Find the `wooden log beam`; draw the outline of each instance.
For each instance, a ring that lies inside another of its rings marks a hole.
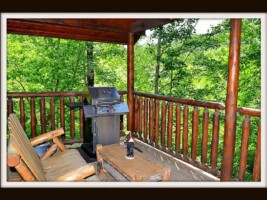
[[[227,94],[226,98],[225,119],[225,131],[224,138],[223,153],[222,166],[221,181],[230,181],[232,177],[233,169],[233,162],[235,145],[236,129],[236,115],[237,107],[238,89],[239,67],[240,50],[241,34],[241,19],[231,19],[230,23],[231,27],[230,38],[229,59],[228,68]]]
[[[156,146],[158,145],[159,135],[159,101],[157,100],[155,100],[155,136],[154,141]]]
[[[238,112],[241,114],[246,115],[257,117],[261,117],[261,110],[257,109],[254,109],[242,107],[240,108],[238,108]]]
[[[192,106],[205,107],[215,109],[224,110],[225,108],[224,104],[212,102],[206,101],[202,101],[187,99],[183,99],[172,97],[165,96],[161,95],[154,94],[150,94],[134,91],[134,95],[136,95],[148,98],[153,98],[159,100],[161,100],[169,102],[178,103]]]
[[[11,92],[7,93],[7,97],[14,98],[20,98],[37,97],[62,97],[77,96],[81,96],[84,94],[81,92],[69,91],[71,92]]]
[[[258,126],[258,129],[257,142],[255,156],[253,170],[253,175],[252,180],[255,181],[260,181],[261,179],[261,121]]]
[[[201,159],[201,163],[206,164],[207,160],[207,154],[208,150],[207,146],[208,142],[208,137],[209,115],[209,111],[206,107],[204,110],[203,117],[202,134],[202,150]]]
[[[40,117],[41,129],[41,133],[45,133],[46,131],[46,111],[45,102],[45,98],[42,97],[40,100]]]
[[[36,135],[36,131],[37,121],[36,116],[35,103],[35,99],[33,98],[32,97],[30,101],[30,105],[31,121],[31,137],[35,137]]]
[[[8,114],[9,116],[12,112],[13,114],[13,102],[12,98],[8,97],[7,105],[8,109],[7,108],[8,112]]]
[[[165,140],[166,124],[166,105],[165,101],[162,102],[161,121],[161,146],[164,150],[165,148]]]
[[[198,137],[198,133],[199,117],[199,112],[198,107],[195,106],[192,114],[192,133],[191,150],[191,158],[194,160],[196,160],[197,153]]]
[[[132,132],[133,132],[133,128],[134,112],[134,93],[133,95],[134,87],[134,33],[129,33],[128,37],[127,54],[127,103],[129,108],[129,112],[127,120],[127,129]]]
[[[245,117],[245,120],[243,122],[242,137],[241,148],[240,159],[239,166],[238,177],[239,181],[243,181],[245,176],[246,167],[247,163],[248,150],[248,146],[250,131],[250,118],[247,114]]]
[[[176,127],[175,142],[175,150],[177,153],[180,152],[180,145],[181,129],[181,111],[180,104],[177,104],[176,107]]]
[[[184,108],[183,124],[184,127],[183,128],[182,146],[183,150],[183,156],[186,157],[187,157],[188,151],[188,115],[189,109],[187,105],[185,105]]]
[[[211,167],[215,169],[217,168],[218,151],[219,141],[219,136],[220,120],[220,114],[218,110],[216,110],[213,116],[213,122],[212,133],[211,150]]]
[[[60,99],[60,125],[63,129],[65,132],[65,112],[64,99],[62,96]],[[62,140],[65,140],[65,135],[63,135],[61,136]]]
[[[61,38],[80,40],[92,41],[101,42],[107,42],[123,44],[127,44],[127,33],[123,33],[107,31],[88,29],[74,27],[57,25],[55,24],[41,24],[37,22],[32,22],[15,19],[7,19],[7,33],[19,34],[30,35]]]
[[[130,31],[129,25],[127,24],[131,23],[132,19],[64,19],[60,18],[52,19],[36,18],[34,19],[19,19],[22,21],[33,22],[37,22],[41,24],[61,25],[62,26],[72,27],[97,30],[112,32],[125,33],[126,33]]]
[[[168,108],[168,119],[167,134],[167,143],[168,151],[171,151],[172,149],[172,137],[173,133],[172,130],[173,126],[172,128],[173,124],[173,104],[171,103],[169,103]]]

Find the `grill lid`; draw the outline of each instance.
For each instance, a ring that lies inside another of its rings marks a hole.
[[[85,89],[84,87],[83,93],[84,97],[85,97],[89,104],[94,105],[107,105],[116,104],[120,103],[120,97],[115,87],[86,87]]]

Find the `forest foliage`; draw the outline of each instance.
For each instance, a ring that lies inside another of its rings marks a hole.
[[[172,23],[152,30],[150,35],[142,38],[135,45],[134,65],[135,69],[135,90],[147,93],[153,93],[180,98],[217,102],[225,104],[228,68],[230,24],[228,19],[213,27],[206,34],[197,34],[195,28],[199,19],[181,19]],[[88,69],[88,42],[53,38],[8,34],[7,39],[7,92],[34,92],[69,91],[81,91],[86,84]],[[242,24],[240,68],[238,95],[238,107],[261,108],[261,19],[242,19]],[[119,90],[127,90],[127,46],[115,44],[109,44],[93,42],[93,58],[90,62],[90,68],[94,70],[95,86],[114,86]],[[251,177],[257,134],[258,119],[251,119],[251,126],[251,144],[248,159],[249,181]],[[238,117],[236,152],[240,152],[240,140],[242,132],[242,117]],[[221,116],[219,151],[222,151],[224,128],[224,112]],[[237,173],[239,157],[235,157],[234,173]]]
[[[160,65],[159,74],[159,94],[181,98],[187,98],[225,103],[228,66],[229,44],[229,20],[226,20],[214,27],[207,34],[195,34],[196,19],[178,21],[157,29],[149,37],[140,39],[148,41],[144,43],[138,42],[135,46],[135,90],[154,94],[155,84],[155,69],[158,61]],[[7,88],[9,92],[60,91],[80,91],[85,84],[88,65],[87,54],[87,42],[54,38],[26,36],[9,34],[7,40],[7,61]],[[261,19],[242,19],[242,33],[238,106],[256,108],[260,108],[260,100],[261,62],[260,58],[261,42]],[[121,90],[126,90],[127,64],[127,47],[122,45],[99,43],[94,42],[94,53],[93,66],[95,73],[95,86],[114,86]],[[157,41],[161,34],[161,57],[159,61],[157,50]]]

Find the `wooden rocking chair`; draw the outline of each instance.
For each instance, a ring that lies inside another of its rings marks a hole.
[[[91,164],[87,164],[80,154],[76,149],[68,149],[57,137],[65,133],[62,128],[46,133],[36,137],[29,140],[20,123],[16,115],[12,113],[9,117],[8,121],[9,133],[9,139],[8,148],[7,163],[9,167],[14,167],[20,175],[24,181],[78,181],[82,180],[87,177],[95,174],[95,167]],[[51,139],[52,139],[54,143],[40,159],[34,150],[33,146],[37,145]],[[55,153],[58,147],[61,151]]]

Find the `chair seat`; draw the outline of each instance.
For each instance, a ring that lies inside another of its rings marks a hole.
[[[48,158],[43,161],[41,161],[42,163],[43,170],[45,174],[47,181],[52,181],[59,180],[64,176],[73,172],[79,169],[88,165],[85,161],[81,156],[79,152],[75,149],[71,149],[63,152],[59,152],[54,155],[53,156]]]

